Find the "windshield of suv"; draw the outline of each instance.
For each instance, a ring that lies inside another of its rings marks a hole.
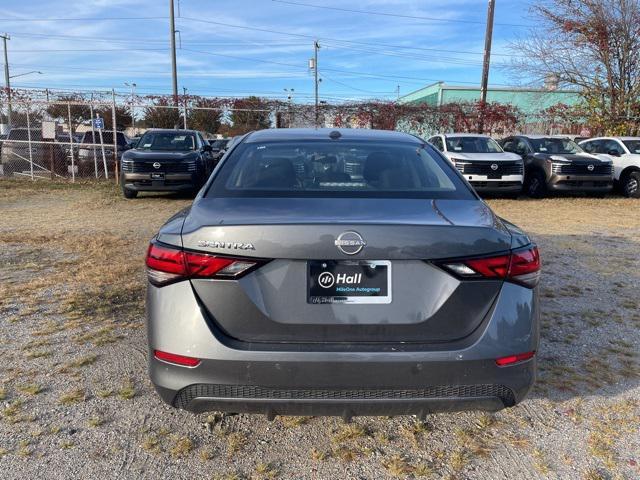
[[[217,175],[207,196],[240,197],[349,197],[372,198],[437,198],[474,199],[473,194],[455,173],[451,165],[430,147],[410,143],[361,141],[342,142],[307,140],[292,142],[250,142],[239,145],[223,165],[221,172]]]
[[[569,154],[582,153],[585,151],[571,140],[566,138],[530,138],[529,140],[535,152],[539,153],[554,154]]]
[[[623,140],[623,143],[632,154],[640,154],[640,139],[636,140]]]
[[[450,152],[473,153],[499,153],[503,152],[502,148],[491,138],[483,137],[471,137],[469,136],[453,137],[446,136],[447,151]]]
[[[175,132],[156,132],[150,131],[145,133],[137,143],[137,148],[142,149],[156,151],[191,151],[195,150],[197,145],[195,135],[191,133],[177,131]]]

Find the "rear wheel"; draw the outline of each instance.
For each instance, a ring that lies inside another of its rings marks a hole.
[[[625,197],[634,198],[640,198],[640,171],[633,171],[624,175],[620,180],[620,185],[622,193]]]
[[[546,184],[546,178],[543,172],[535,171],[530,174],[525,186],[525,191],[528,196],[534,198],[542,198],[546,195],[547,191]]]

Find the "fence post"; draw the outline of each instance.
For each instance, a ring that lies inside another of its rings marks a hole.
[[[108,170],[105,151],[103,139],[103,129],[98,129],[101,148],[105,177],[108,181]],[[100,114],[96,114],[96,118],[100,118]],[[93,141],[95,145],[95,137]]]
[[[31,135],[30,122],[30,109],[28,103],[27,105],[26,111],[27,125],[28,147],[30,167],[30,175],[32,180],[34,180],[33,156],[32,151]]]
[[[92,143],[95,144],[95,132],[93,118],[94,120],[93,101],[93,94],[91,94],[90,111],[91,121]],[[95,178],[97,179],[98,178],[98,174],[97,155],[95,145],[92,149],[94,161]]]
[[[185,131],[187,128],[187,98],[185,94],[184,98],[183,113],[183,124]]]
[[[115,176],[116,184],[120,184],[119,173],[117,135],[116,112],[116,108],[115,91],[116,90],[112,89],[112,114],[113,136],[113,143],[114,151],[113,149],[114,163],[114,172]]]
[[[70,102],[67,103],[68,111],[69,132],[70,142],[71,166],[72,182],[75,182],[75,162],[73,146],[72,138],[73,132],[71,113]]]

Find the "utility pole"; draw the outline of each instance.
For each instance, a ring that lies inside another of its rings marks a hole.
[[[487,95],[490,60],[492,40],[493,23],[495,6],[495,0],[489,0],[488,5],[487,20],[485,36],[485,41],[482,78],[481,83],[481,90],[480,107],[478,127],[478,133],[483,133],[484,129],[485,107]]]
[[[397,85],[396,90],[397,96],[397,100],[401,99],[400,98],[400,85]]]
[[[172,83],[174,105],[178,106],[178,88],[177,75],[176,52],[176,47],[175,36],[176,32],[175,28],[174,9],[174,0],[169,0],[170,10],[169,14],[170,24],[170,45],[171,49],[172,71]]]
[[[319,87],[318,64],[318,51],[320,46],[317,40],[314,43],[314,58],[313,62],[315,82],[315,125],[317,129],[319,122]]]
[[[7,107],[8,105],[7,114],[7,123],[10,129],[11,127],[11,117],[12,113],[11,98],[11,92],[10,81],[9,68],[7,46],[7,41],[11,37],[6,33],[0,36],[3,40],[4,52],[4,65],[5,83],[7,98]]]

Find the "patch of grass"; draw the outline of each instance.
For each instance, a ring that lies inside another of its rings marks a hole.
[[[19,442],[19,448],[17,451],[17,455],[21,456],[22,457],[28,457],[32,455],[33,451],[33,449],[29,448],[30,444],[29,440],[23,440]]]
[[[24,385],[18,386],[17,388],[20,392],[25,393],[31,395],[37,395],[43,391],[43,387],[39,385],[35,384],[26,384]]]
[[[104,420],[102,417],[98,416],[91,416],[87,422],[87,424],[91,427],[95,428],[100,426],[104,424]]]
[[[1,387],[0,388],[0,401],[2,401],[6,399],[6,389]]]
[[[349,424],[341,425],[334,434],[330,440],[334,443],[341,443],[365,437],[367,435],[367,431],[363,427],[356,423],[351,423]]]
[[[92,354],[90,355],[83,356],[71,362],[70,363],[69,365],[76,368],[79,368],[87,366],[94,364],[97,359],[97,355]]]
[[[304,416],[280,416],[279,419],[283,426],[290,428],[295,428],[305,424],[309,422],[312,417]]]
[[[189,438],[185,436],[182,436],[175,439],[174,443],[170,450],[172,457],[177,458],[182,458],[186,456],[193,450],[194,446],[193,441]]]
[[[8,418],[15,417],[21,410],[23,405],[23,401],[21,400],[13,400],[15,401],[9,403],[3,410],[2,413],[4,417]]]
[[[86,398],[84,390],[80,389],[76,389],[69,391],[60,396],[59,403],[63,405],[69,405],[84,402]]]
[[[235,432],[228,435],[227,440],[227,450],[228,456],[232,456],[243,448],[247,444],[247,439],[246,435],[240,432]]]
[[[256,475],[257,474],[258,478],[273,479],[278,477],[279,471],[270,463],[261,462],[256,465],[255,470]]]
[[[29,359],[34,359],[51,357],[52,353],[51,351],[41,350],[29,350],[25,352],[25,357]]]
[[[351,462],[355,460],[359,456],[360,452],[353,448],[346,446],[342,445],[332,451],[332,456],[346,462]]]
[[[60,447],[60,448],[64,450],[73,448],[75,445],[75,443],[69,440],[65,440],[61,442]]]
[[[434,470],[429,464],[422,462],[415,465],[412,472],[414,476],[419,477],[430,477],[434,475]]]
[[[412,472],[411,466],[403,456],[399,455],[394,455],[387,459],[382,461],[382,464],[389,474],[396,477],[400,477],[405,476]]]
[[[109,389],[100,389],[95,392],[96,396],[97,396],[100,398],[107,398],[113,395],[113,390]]]
[[[150,435],[144,438],[141,446],[145,450],[152,453],[159,453],[161,449],[159,440],[156,436]]]
[[[550,465],[546,457],[543,452],[535,448],[532,453],[534,460],[534,468],[544,477],[548,477],[551,471]]]
[[[199,451],[199,458],[203,461],[208,461],[214,458],[215,457],[215,453],[213,449],[209,448],[204,448]]]
[[[0,458],[10,453],[10,450],[2,447],[0,447]]]
[[[468,452],[462,449],[457,449],[459,450],[454,451],[449,458],[449,465],[451,469],[455,472],[459,472],[467,465],[469,461],[469,457]]]
[[[315,447],[311,449],[310,454],[311,459],[315,461],[323,461],[327,459],[329,455],[326,451],[324,451],[320,450]]]
[[[124,400],[128,400],[134,398],[136,394],[136,390],[134,385],[132,381],[130,380],[123,385],[118,392],[118,396],[122,399]]]

